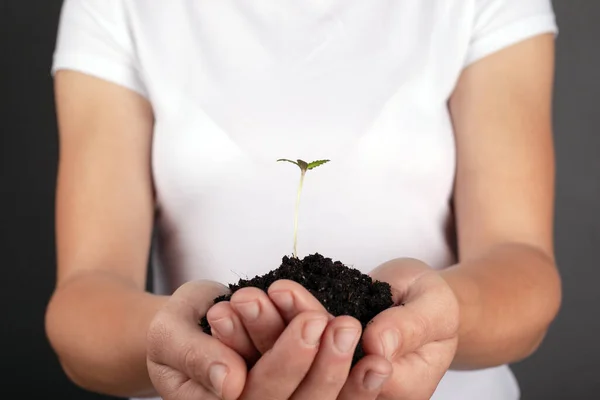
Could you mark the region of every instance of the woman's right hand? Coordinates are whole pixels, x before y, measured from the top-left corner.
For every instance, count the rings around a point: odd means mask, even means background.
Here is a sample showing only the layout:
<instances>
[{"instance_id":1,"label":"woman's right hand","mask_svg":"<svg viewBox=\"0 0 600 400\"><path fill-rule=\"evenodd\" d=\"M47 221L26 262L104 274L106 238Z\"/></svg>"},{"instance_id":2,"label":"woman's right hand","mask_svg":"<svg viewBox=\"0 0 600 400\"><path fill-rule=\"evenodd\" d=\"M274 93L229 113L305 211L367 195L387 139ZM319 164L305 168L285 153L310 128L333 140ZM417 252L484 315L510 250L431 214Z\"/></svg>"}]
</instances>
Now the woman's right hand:
<instances>
[{"instance_id":1,"label":"woman's right hand","mask_svg":"<svg viewBox=\"0 0 600 400\"><path fill-rule=\"evenodd\" d=\"M198 323L213 304L213 299L220 295L227 293L227 288L217 283L208 281L194 281L185 284L178 288L164 306L155 316L150 325L147 336L147 366L152 383L159 394L164 400L211 399L237 399L242 391L246 382L247 367L242 357L233 350L212 337L203 333Z\"/></svg>"},{"instance_id":2,"label":"woman's right hand","mask_svg":"<svg viewBox=\"0 0 600 400\"><path fill-rule=\"evenodd\" d=\"M342 331L360 331L360 323L351 317L339 317L334 319L325 312L316 310L303 311L294 316L270 348L261 355L249 371L244 357L218 339L202 332L198 322L213 305L212 299L228 291L224 286L210 282L201 281L184 284L176 291L162 310L157 313L148 331L148 368L153 384L164 400L315 400L375 400L379 391L364 393L348 390L346 382L358 336L349 346L342 350L336 344L335 333ZM367 371L352 371L363 374Z\"/></svg>"}]
</instances>

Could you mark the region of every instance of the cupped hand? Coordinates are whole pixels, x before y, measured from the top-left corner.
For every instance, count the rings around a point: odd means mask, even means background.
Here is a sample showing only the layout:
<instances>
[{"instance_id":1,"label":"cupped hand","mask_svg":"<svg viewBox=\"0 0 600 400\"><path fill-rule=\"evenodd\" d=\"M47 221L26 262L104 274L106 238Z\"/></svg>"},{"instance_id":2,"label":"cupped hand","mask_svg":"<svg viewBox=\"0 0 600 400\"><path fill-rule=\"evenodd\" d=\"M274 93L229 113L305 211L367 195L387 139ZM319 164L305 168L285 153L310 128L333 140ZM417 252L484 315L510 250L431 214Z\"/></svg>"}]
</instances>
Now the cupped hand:
<instances>
[{"instance_id":1,"label":"cupped hand","mask_svg":"<svg viewBox=\"0 0 600 400\"><path fill-rule=\"evenodd\" d=\"M391 285L395 306L377 315L367 327L362 338L362 344L367 356L357 364L348 376L342 361L337 369L329 365L321 371L314 365L315 375L320 378L322 384L313 386L312 393L323 393L326 381L337 382L328 392L333 394L340 387L339 399L418 400L430 398L452 362L457 347L458 337L459 309L457 301L452 290L438 273L422 262L412 259L396 259L381 265L370 274L374 280L387 282ZM311 311L327 312L318 300L301 286L291 281L277 281L270 287L267 294L257 288L247 288L240 290L233 295L230 302L219 303L210 309L207 316L214 335L244 357L251 364L270 350L287 324L302 312ZM343 321L338 328L328 329L333 344L337 333L349 329L343 323L354 320L347 317L338 317L332 321ZM335 398L316 394L316 398ZM386 364L383 359L387 360L392 364Z\"/></svg>"},{"instance_id":2,"label":"cupped hand","mask_svg":"<svg viewBox=\"0 0 600 400\"><path fill-rule=\"evenodd\" d=\"M273 390L265 398L273 399L376 400L384 383L391 373L392 364L380 355L365 356L350 372L353 354L361 335L361 325L356 319L346 316L335 318L328 313L318 300L299 284L283 279L272 284L267 293L257 288L245 288L234 293L229 302L219 302L208 310L207 317L213 336L245 358L252 367L249 373L247 387L244 393L248 399L262 398L249 387L265 389ZM301 382L287 377L284 370L293 367L298 357L296 344L282 341L290 327L299 324L306 316L315 314L326 317L328 322L320 342L315 348L314 360L305 373Z\"/></svg>"},{"instance_id":3,"label":"cupped hand","mask_svg":"<svg viewBox=\"0 0 600 400\"><path fill-rule=\"evenodd\" d=\"M419 261L411 259L397 259L386 263L375 269L370 275L376 280L387 282L391 285L395 303L399 305L386 310L375 317L365 330L363 338L363 346L367 354L384 356L393 364L393 372L391 378L387 380L380 395L379 400L421 400L431 398L440 381L451 365L456 351L458 341L459 311L458 302L452 290L441 276L433 269Z\"/></svg>"},{"instance_id":4,"label":"cupped hand","mask_svg":"<svg viewBox=\"0 0 600 400\"><path fill-rule=\"evenodd\" d=\"M238 399L246 384L247 368L244 359L236 352L215 338L203 333L197 323L213 303L214 298L227 292L227 288L217 283L202 281L185 283L173 294L166 304L155 316L150 325L147 336L147 364L150 377L154 387L164 400L190 400L194 399L211 400L225 399L230 400Z\"/></svg>"},{"instance_id":5,"label":"cupped hand","mask_svg":"<svg viewBox=\"0 0 600 400\"><path fill-rule=\"evenodd\" d=\"M264 335L259 325L262 312L278 302L262 297L258 318L246 330L231 305L254 300L241 297L254 294L250 291L237 292L231 303L219 303L212 308L212 299L228 291L223 286L208 282L194 282L183 285L175 292L162 310L157 313L149 328L147 349L148 368L152 382L161 397L166 400L235 400L337 400L376 400L384 380L391 372L391 364L381 356L367 356L353 371L354 380L347 379L355 346L359 340L360 324L350 317L333 318L317 303L311 302L309 297L292 299L292 308L285 308L285 298L280 315L269 322L272 330L278 329L277 334ZM209 308L208 316L217 337L206 335L197 323ZM257 360L248 372L247 361L241 353ZM284 298L288 288L283 282L273 287L285 289L281 293ZM230 337L229 342L221 341L221 337ZM233 324L233 334L226 334Z\"/></svg>"}]
</instances>

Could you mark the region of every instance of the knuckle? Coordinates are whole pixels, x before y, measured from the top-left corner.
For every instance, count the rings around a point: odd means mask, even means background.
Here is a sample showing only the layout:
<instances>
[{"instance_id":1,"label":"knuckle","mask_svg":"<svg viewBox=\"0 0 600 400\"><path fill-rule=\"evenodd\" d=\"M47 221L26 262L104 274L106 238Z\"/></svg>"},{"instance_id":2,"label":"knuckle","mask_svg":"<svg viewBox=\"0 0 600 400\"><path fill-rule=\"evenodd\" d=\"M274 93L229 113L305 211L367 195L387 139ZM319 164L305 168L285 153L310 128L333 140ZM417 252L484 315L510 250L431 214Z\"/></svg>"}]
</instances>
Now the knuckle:
<instances>
[{"instance_id":1,"label":"knuckle","mask_svg":"<svg viewBox=\"0 0 600 400\"><path fill-rule=\"evenodd\" d=\"M447 322L445 336L453 336L457 334L459 329L459 324L460 326L458 314L453 314L455 315L450 316L447 318Z\"/></svg>"},{"instance_id":2,"label":"knuckle","mask_svg":"<svg viewBox=\"0 0 600 400\"><path fill-rule=\"evenodd\" d=\"M352 316L346 315L340 315L342 316L335 317L331 323L331 325L336 327L339 326L345 328L353 328L358 329L362 331L362 326L359 320L356 318Z\"/></svg>"},{"instance_id":3,"label":"knuckle","mask_svg":"<svg viewBox=\"0 0 600 400\"><path fill-rule=\"evenodd\" d=\"M161 397L166 400L173 400L184 399L181 389L185 381L179 374L179 373L168 366L150 363L148 369L152 384Z\"/></svg>"},{"instance_id":4,"label":"knuckle","mask_svg":"<svg viewBox=\"0 0 600 400\"><path fill-rule=\"evenodd\" d=\"M422 344L427 343L430 339L431 330L430 328L428 319L424 316L417 313L410 313L400 324L400 333L401 337L400 344L399 353L411 352L419 348Z\"/></svg>"},{"instance_id":5,"label":"knuckle","mask_svg":"<svg viewBox=\"0 0 600 400\"><path fill-rule=\"evenodd\" d=\"M293 322L300 324L302 324L310 320L322 318L328 318L328 314L325 312L321 310L307 310L299 313L292 321Z\"/></svg>"},{"instance_id":6,"label":"knuckle","mask_svg":"<svg viewBox=\"0 0 600 400\"><path fill-rule=\"evenodd\" d=\"M191 378L201 377L203 372L203 367L205 363L205 357L202 352L198 351L195 347L187 346L182 353L182 364L187 375Z\"/></svg>"},{"instance_id":7,"label":"knuckle","mask_svg":"<svg viewBox=\"0 0 600 400\"><path fill-rule=\"evenodd\" d=\"M424 315L417 313L413 313L412 318L410 318L407 331L410 339L415 340L424 339L428 335L429 329L430 324L428 318Z\"/></svg>"},{"instance_id":8,"label":"knuckle","mask_svg":"<svg viewBox=\"0 0 600 400\"><path fill-rule=\"evenodd\" d=\"M198 361L198 354L195 350L195 349L189 346L183 351L182 356L183 360L182 364L184 367L185 371L194 371L197 369Z\"/></svg>"},{"instance_id":9,"label":"knuckle","mask_svg":"<svg viewBox=\"0 0 600 400\"><path fill-rule=\"evenodd\" d=\"M234 304L239 303L256 300L261 300L266 297L266 293L262 290L258 288L254 287L244 287L232 294L230 301Z\"/></svg>"},{"instance_id":10,"label":"knuckle","mask_svg":"<svg viewBox=\"0 0 600 400\"><path fill-rule=\"evenodd\" d=\"M321 374L321 384L326 387L338 388L343 386L347 379L347 376L342 373L337 371L334 373L328 373L326 370L325 373Z\"/></svg>"},{"instance_id":11,"label":"knuckle","mask_svg":"<svg viewBox=\"0 0 600 400\"><path fill-rule=\"evenodd\" d=\"M151 323L147 333L147 354L150 359L155 361L160 360L161 356L171 337L172 333L168 325L164 319L157 317Z\"/></svg>"},{"instance_id":12,"label":"knuckle","mask_svg":"<svg viewBox=\"0 0 600 400\"><path fill-rule=\"evenodd\" d=\"M169 384L172 380L173 371L170 367L163 365L152 363L148 364L148 369L153 385L162 391L170 390L170 386Z\"/></svg>"},{"instance_id":13,"label":"knuckle","mask_svg":"<svg viewBox=\"0 0 600 400\"><path fill-rule=\"evenodd\" d=\"M459 328L459 318L460 310L458 301L451 289L449 289L450 292L448 296L446 296L447 300L445 303L440 315L443 322L443 327L445 328L443 332L444 336L447 337L452 336L456 334Z\"/></svg>"}]
</instances>

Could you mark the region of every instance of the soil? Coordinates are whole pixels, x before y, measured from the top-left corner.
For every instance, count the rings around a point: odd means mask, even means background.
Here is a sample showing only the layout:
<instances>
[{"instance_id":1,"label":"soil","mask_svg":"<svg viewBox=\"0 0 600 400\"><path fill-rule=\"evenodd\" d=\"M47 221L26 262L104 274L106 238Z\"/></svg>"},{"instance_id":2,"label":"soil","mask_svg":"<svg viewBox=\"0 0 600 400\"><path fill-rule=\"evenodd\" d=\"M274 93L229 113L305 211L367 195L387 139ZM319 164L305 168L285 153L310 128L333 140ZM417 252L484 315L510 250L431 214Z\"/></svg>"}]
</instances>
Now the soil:
<instances>
[{"instance_id":1,"label":"soil","mask_svg":"<svg viewBox=\"0 0 600 400\"><path fill-rule=\"evenodd\" d=\"M264 275L255 277L248 280L240 279L237 284L229 284L231 294L221 296L215 299L215 303L229 300L236 291L245 287L258 287L266 292L271 284L278 280L286 279L299 283L321 302L328 312L335 316L352 316L362 323L363 330L374 317L386 309L392 307L393 303L390 284L372 280L371 277L341 263L316 253L308 256L301 260L297 258L284 256L280 267ZM362 346L359 342L354 354L352 367L364 356ZM205 333L211 334L210 327L205 317L199 322Z\"/></svg>"}]
</instances>

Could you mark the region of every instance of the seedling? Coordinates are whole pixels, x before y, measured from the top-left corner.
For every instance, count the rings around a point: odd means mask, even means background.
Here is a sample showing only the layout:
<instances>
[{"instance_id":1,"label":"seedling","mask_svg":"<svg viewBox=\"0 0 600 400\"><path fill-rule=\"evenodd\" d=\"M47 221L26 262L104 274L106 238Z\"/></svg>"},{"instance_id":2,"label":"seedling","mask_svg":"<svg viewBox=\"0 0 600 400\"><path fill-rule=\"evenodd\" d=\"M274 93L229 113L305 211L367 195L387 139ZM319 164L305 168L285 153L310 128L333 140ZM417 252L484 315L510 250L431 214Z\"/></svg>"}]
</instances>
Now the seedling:
<instances>
[{"instance_id":1,"label":"seedling","mask_svg":"<svg viewBox=\"0 0 600 400\"><path fill-rule=\"evenodd\" d=\"M318 253L311 254L300 260L297 255L297 239L299 204L305 176L307 172L330 161L320 160L309 163L301 160L280 159L276 161L288 162L294 164L300 168L301 173L295 210L294 237L294 253L292 257L284 255L279 267L263 274L256 275L250 279L239 279L237 283L232 283L228 285L230 293L219 296L214 299L214 303L229 301L234 293L241 289L249 287L255 287L267 293L270 286L278 280L290 280L299 284L318 300L330 314L336 317L343 315L350 316L360 321L363 331L375 316L394 305L391 288L389 284L383 282L373 281L371 277L357 269L349 267L340 261L335 261ZM354 351L352 362L352 367L366 354L360 341ZM205 334L212 335L212 328L204 315L198 323Z\"/></svg>"},{"instance_id":2,"label":"seedling","mask_svg":"<svg viewBox=\"0 0 600 400\"><path fill-rule=\"evenodd\" d=\"M293 257L297 259L297 242L298 220L300 200L305 176L307 171L311 170L320 166L330 161L331 160L319 160L308 163L304 161L299 159L295 161L287 159L278 159L277 162L288 162L294 164L299 167L301 171L301 175L298 188L297 194L297 198L295 207L294 226L294 230Z\"/></svg>"}]
</instances>

